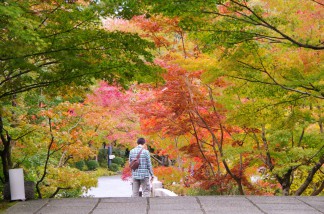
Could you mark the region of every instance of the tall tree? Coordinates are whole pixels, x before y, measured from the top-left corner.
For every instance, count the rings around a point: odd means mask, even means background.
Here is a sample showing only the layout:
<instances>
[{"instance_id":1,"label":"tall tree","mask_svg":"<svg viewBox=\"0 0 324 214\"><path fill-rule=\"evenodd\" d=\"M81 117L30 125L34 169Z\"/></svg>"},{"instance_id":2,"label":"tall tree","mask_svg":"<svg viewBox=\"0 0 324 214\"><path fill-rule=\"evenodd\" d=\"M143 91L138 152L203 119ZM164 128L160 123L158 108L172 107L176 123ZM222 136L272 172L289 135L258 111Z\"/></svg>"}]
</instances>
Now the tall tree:
<instances>
[{"instance_id":1,"label":"tall tree","mask_svg":"<svg viewBox=\"0 0 324 214\"><path fill-rule=\"evenodd\" d=\"M2 147L0 152L5 178L8 182L8 169L12 167L10 154L13 137L9 129L12 125L6 117L7 111L3 107L9 103L16 105L15 100L18 95L24 92L28 92L33 89L41 88L43 94L50 94L54 95L71 90L78 90L91 84L97 79L104 79L110 82L114 82L126 87L130 81L136 80L141 81L151 81L156 78L154 66L150 64L152 57L148 49L153 48L152 44L142 39L135 34L118 31L107 31L102 27L102 17L117 15L115 11L109 5L109 1L44 1L40 0L24 1L9 1L0 1L0 38L0 135Z\"/></svg>"},{"instance_id":2,"label":"tall tree","mask_svg":"<svg viewBox=\"0 0 324 214\"><path fill-rule=\"evenodd\" d=\"M323 95L322 42L321 34L322 28L320 21L323 8L321 4L316 1L292 1L288 4L284 1L266 1L258 0L244 1L229 0L225 1L212 1L197 2L193 1L179 2L162 2L156 1L142 2L150 6L145 8L146 17L157 13L179 18L179 25L190 34L190 38L194 38L200 50L210 54L210 58L214 57L219 62L211 67L201 66L205 71L203 80L210 82L218 81L221 76L230 86L216 99L232 111L227 111L227 122L235 126L241 127L244 132L231 135L239 140L240 144L250 145L254 142L258 149L255 155L262 160L259 164L266 166L270 177L274 177L281 186L284 195L293 194L301 195L312 182L314 177L320 176L323 163L323 132L322 117ZM290 187L295 182L304 183L297 188L291 191ZM317 187L320 193L322 186L320 182ZM301 157L296 156L297 151L304 161L300 161ZM301 176L305 170L308 176ZM175 58L171 58L174 62L178 62ZM299 178L304 182L297 181ZM285 159L287 155L291 158Z\"/></svg>"},{"instance_id":3,"label":"tall tree","mask_svg":"<svg viewBox=\"0 0 324 214\"><path fill-rule=\"evenodd\" d=\"M127 147L131 145L133 146L134 140L138 137L140 133L139 120L138 115L134 111L133 107L135 100L135 94L133 91L133 86L127 90L123 90L119 87L111 85L109 85L105 82L101 82L98 88L93 92L95 93L89 95L84 103L94 110L85 116L87 124L92 124L96 132L100 133L100 132L104 135L102 139L104 142L108 141L109 143L116 142ZM93 111L97 109L99 111Z\"/></svg>"},{"instance_id":4,"label":"tall tree","mask_svg":"<svg viewBox=\"0 0 324 214\"><path fill-rule=\"evenodd\" d=\"M132 34L118 31L111 32L103 29L100 17L109 15L104 6L109 7L103 1L97 4L80 2L68 3L64 1L34 1L7 1L1 4L1 34L1 77L0 82L1 90L0 99L35 88L50 86L58 86L68 83L74 82L80 85L90 84L93 79L99 77L110 82L116 81L125 86L129 80L150 78L152 71L151 67L147 62L151 60L151 56L147 49L153 47L149 43Z\"/></svg>"},{"instance_id":5,"label":"tall tree","mask_svg":"<svg viewBox=\"0 0 324 214\"><path fill-rule=\"evenodd\" d=\"M254 63L238 60L231 60L231 69L225 69L226 73L233 68L237 75L228 74L231 78L242 79L249 81L258 83L269 84L296 93L323 99L323 84L317 80L324 76L319 61L322 57L323 43L321 36L323 29L321 21L323 18L323 5L317 1L305 1L301 2L297 0L289 1L289 4L282 0L269 1L267 0L219 0L215 1L205 1L201 2L191 1L176 2L172 1L141 1L142 4L135 4L133 10L135 14L142 12L148 16L155 14L163 14L169 16L178 18L180 26L199 41L200 50L213 52L216 50L222 50L222 54L219 59L226 58L228 56L243 56L252 49L258 48L270 49L274 52L278 52L278 48L281 50L289 49L294 52L300 49L304 52L309 52L305 55L311 55L316 59L310 64L315 64L319 65L314 71L310 72L306 75L301 73L299 78L292 79L288 77L274 75L271 71L263 68L258 57L254 57ZM250 74L258 72L267 77L266 81L255 76L245 76L246 71ZM245 47L246 52L241 50Z\"/></svg>"}]
</instances>

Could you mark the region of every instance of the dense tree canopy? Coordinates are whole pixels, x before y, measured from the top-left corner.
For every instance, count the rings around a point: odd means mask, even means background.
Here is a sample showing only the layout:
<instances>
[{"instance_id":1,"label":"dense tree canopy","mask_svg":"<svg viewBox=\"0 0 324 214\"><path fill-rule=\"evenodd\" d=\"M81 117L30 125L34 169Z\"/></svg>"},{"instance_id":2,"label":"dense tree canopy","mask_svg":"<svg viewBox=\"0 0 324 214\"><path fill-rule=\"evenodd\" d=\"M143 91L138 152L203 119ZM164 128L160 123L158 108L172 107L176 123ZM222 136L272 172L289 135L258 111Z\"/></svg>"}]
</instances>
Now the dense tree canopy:
<instances>
[{"instance_id":1,"label":"dense tree canopy","mask_svg":"<svg viewBox=\"0 0 324 214\"><path fill-rule=\"evenodd\" d=\"M102 142L130 145L138 135L145 134L157 165L164 165L155 169L168 188L177 188L184 195L201 188L204 194L251 194L316 195L323 194L324 184L323 76L323 2L318 0L271 0L163 1L151 0L107 1L8 1L0 2L1 37L0 50L0 112L1 156L4 180L8 180L8 168L18 166L29 167L28 176L37 182L37 190L40 197L54 197L58 190L89 187L93 181L86 182L87 176L73 168L75 161L93 158ZM74 185L62 177L62 173L77 173L80 178ZM99 83L97 79L106 80Z\"/></svg>"},{"instance_id":2,"label":"dense tree canopy","mask_svg":"<svg viewBox=\"0 0 324 214\"><path fill-rule=\"evenodd\" d=\"M324 162L323 149L323 54L322 22L323 6L320 1L291 1L287 2L279 0L275 1L257 0L244 1L234 0L223 1L175 1L143 1L131 10L135 14L145 14L142 19L135 18L144 30L144 36L154 41L159 50L157 56L163 60L163 65L168 71L169 76L165 77L166 84L159 88L149 109L144 110L144 123L147 130L153 134L159 132L163 139L168 136L178 136L187 133L187 138L196 138L194 145L198 147L204 145L204 150L186 150L187 154L191 153L202 159L202 165L206 171L201 171L198 180L206 176L207 180L212 181L211 174L219 165L216 159L210 159L209 145L222 159L230 160L230 166L223 163L227 173L231 175L230 167L234 167L233 179L237 182L241 193L251 187L245 176L251 173L254 167L262 169L264 186L280 184L283 195L293 194L300 195L306 191L310 194L317 194L323 190L323 176L321 168ZM216 106L218 117L211 119L212 112L211 100ZM201 70L202 75L197 81L192 80L192 74ZM204 90L206 99L200 100L199 96ZM228 133L227 140L223 134L216 134L218 131ZM162 15L172 17L167 21L160 17ZM218 142L224 142L221 146L215 147ZM172 19L176 27L171 27ZM218 124L219 128L210 128ZM176 77L175 72L181 73ZM195 121L195 117L201 120ZM199 132L207 128L205 132Z\"/></svg>"},{"instance_id":3,"label":"dense tree canopy","mask_svg":"<svg viewBox=\"0 0 324 214\"><path fill-rule=\"evenodd\" d=\"M112 82L117 81L125 86L129 80L148 80L155 76L148 62L153 58L148 50L152 45L133 34L117 31L113 32L103 29L101 20L102 16L108 15L109 6L103 1L99 3L84 2L66 3L66 1L36 1L5 1L0 4L1 21L0 66L0 84L1 90L0 99L35 88L50 86L59 86L72 83L79 86L92 83L94 78L100 78Z\"/></svg>"},{"instance_id":4,"label":"dense tree canopy","mask_svg":"<svg viewBox=\"0 0 324 214\"><path fill-rule=\"evenodd\" d=\"M49 96L60 95L57 104L71 98L70 94L74 97L74 101L81 101L87 87L95 83L97 79L102 79L122 86L127 87L131 81L151 81L157 79L156 70L152 64L152 56L148 49L154 48L151 42L141 39L138 35L119 31L107 31L102 24L102 18L116 15L115 11L108 1L43 1L39 0L23 1L8 1L0 1L0 116L1 156L5 181L8 181L8 169L13 167L11 156L12 148L17 140L31 133L31 129L27 128L31 114L40 111L34 106L52 108L53 106L43 101L47 99L57 99ZM31 107L28 99L34 98L38 96Z\"/></svg>"}]
</instances>

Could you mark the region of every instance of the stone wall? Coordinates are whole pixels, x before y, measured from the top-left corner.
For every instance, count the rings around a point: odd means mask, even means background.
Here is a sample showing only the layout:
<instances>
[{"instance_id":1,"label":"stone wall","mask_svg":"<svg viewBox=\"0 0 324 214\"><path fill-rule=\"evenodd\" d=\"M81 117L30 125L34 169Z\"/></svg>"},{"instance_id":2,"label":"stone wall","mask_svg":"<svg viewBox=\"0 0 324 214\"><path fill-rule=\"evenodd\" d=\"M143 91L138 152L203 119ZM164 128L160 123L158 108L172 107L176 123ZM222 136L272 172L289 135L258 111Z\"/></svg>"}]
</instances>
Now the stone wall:
<instances>
[{"instance_id":1,"label":"stone wall","mask_svg":"<svg viewBox=\"0 0 324 214\"><path fill-rule=\"evenodd\" d=\"M24 182L25 190L25 196L26 200L30 200L35 198L35 183L31 181L26 181ZM4 200L11 200L10 185L8 181L7 183L5 183L3 192Z\"/></svg>"}]
</instances>

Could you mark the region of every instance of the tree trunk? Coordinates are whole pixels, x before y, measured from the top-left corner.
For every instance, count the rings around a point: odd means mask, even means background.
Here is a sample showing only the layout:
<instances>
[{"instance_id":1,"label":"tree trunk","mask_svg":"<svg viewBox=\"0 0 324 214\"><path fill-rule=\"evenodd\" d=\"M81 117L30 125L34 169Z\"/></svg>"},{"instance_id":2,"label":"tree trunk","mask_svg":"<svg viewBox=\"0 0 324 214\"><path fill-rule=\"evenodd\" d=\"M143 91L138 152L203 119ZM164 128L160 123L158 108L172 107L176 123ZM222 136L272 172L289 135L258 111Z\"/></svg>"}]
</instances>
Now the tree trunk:
<instances>
[{"instance_id":1,"label":"tree trunk","mask_svg":"<svg viewBox=\"0 0 324 214\"><path fill-rule=\"evenodd\" d=\"M5 131L3 127L3 123L1 115L0 116L0 137L2 142L3 148L4 149L0 151L0 156L1 156L3 172L4 176L4 180L5 182L9 182L9 170L12 166L10 150L11 138L8 133L7 131L5 134Z\"/></svg>"},{"instance_id":2,"label":"tree trunk","mask_svg":"<svg viewBox=\"0 0 324 214\"><path fill-rule=\"evenodd\" d=\"M285 196L289 196L290 188L290 184L285 182L282 184L281 183L282 187L282 195Z\"/></svg>"},{"instance_id":3,"label":"tree trunk","mask_svg":"<svg viewBox=\"0 0 324 214\"><path fill-rule=\"evenodd\" d=\"M293 171L292 169L289 169L288 172L283 175L283 177L281 177L277 175L276 176L276 177L282 188L282 193L284 196L288 196L290 192L291 181L290 178L291 180L291 175Z\"/></svg>"},{"instance_id":4,"label":"tree trunk","mask_svg":"<svg viewBox=\"0 0 324 214\"><path fill-rule=\"evenodd\" d=\"M242 184L241 179L241 178L232 173L228 166L227 162L224 160L222 161L227 173L235 180L238 186L238 188L240 195L245 195Z\"/></svg>"},{"instance_id":5,"label":"tree trunk","mask_svg":"<svg viewBox=\"0 0 324 214\"><path fill-rule=\"evenodd\" d=\"M312 196L316 196L322 192L324 188L324 182L323 180L319 188L314 190L312 194L310 195Z\"/></svg>"},{"instance_id":6,"label":"tree trunk","mask_svg":"<svg viewBox=\"0 0 324 214\"><path fill-rule=\"evenodd\" d=\"M324 163L324 156L322 156L319 161L311 170L308 174L308 175L305 181L304 182L299 188L296 192L295 195L298 196L302 194L307 188L312 181L315 174L321 167Z\"/></svg>"},{"instance_id":7,"label":"tree trunk","mask_svg":"<svg viewBox=\"0 0 324 214\"><path fill-rule=\"evenodd\" d=\"M240 195L245 195L243 188L243 186L241 180L241 179L237 180L236 181L238 185L239 190L238 188Z\"/></svg>"},{"instance_id":8,"label":"tree trunk","mask_svg":"<svg viewBox=\"0 0 324 214\"><path fill-rule=\"evenodd\" d=\"M9 182L9 166L7 160L7 155L6 155L4 150L2 151L1 152L1 158L3 170L4 178L4 182L6 182L4 183Z\"/></svg>"},{"instance_id":9,"label":"tree trunk","mask_svg":"<svg viewBox=\"0 0 324 214\"><path fill-rule=\"evenodd\" d=\"M215 177L215 173L212 165L209 160L208 160L201 147L199 138L197 132L195 124L193 120L194 116L190 113L189 114L190 118L192 127L193 127L194 133L194 137L196 138L196 142L200 152L202 155L204 159L208 165L212 174L213 174L213 177ZM199 117L203 120L203 118L198 114L200 113L196 112Z\"/></svg>"},{"instance_id":10,"label":"tree trunk","mask_svg":"<svg viewBox=\"0 0 324 214\"><path fill-rule=\"evenodd\" d=\"M45 178L47 174L47 169L49 162L49 161L51 154L51 148L54 142L54 136L52 132L51 118L49 118L48 123L49 123L51 139L49 144L48 146L46 160L44 166L44 168L42 176L36 183L36 189L38 194L38 198L41 199L42 199L42 195L40 189L40 185L43 181Z\"/></svg>"},{"instance_id":11,"label":"tree trunk","mask_svg":"<svg viewBox=\"0 0 324 214\"><path fill-rule=\"evenodd\" d=\"M318 122L320 129L320 133L324 133L323 124L323 120L324 120L322 116L322 114L317 115L319 116L319 121ZM321 108L322 107L318 106L317 107L320 111L321 112L320 108L321 110Z\"/></svg>"},{"instance_id":12,"label":"tree trunk","mask_svg":"<svg viewBox=\"0 0 324 214\"><path fill-rule=\"evenodd\" d=\"M65 188L61 187L57 187L56 191L48 198L53 198L57 195L60 190L64 190L73 189L71 187L67 187Z\"/></svg>"}]
</instances>

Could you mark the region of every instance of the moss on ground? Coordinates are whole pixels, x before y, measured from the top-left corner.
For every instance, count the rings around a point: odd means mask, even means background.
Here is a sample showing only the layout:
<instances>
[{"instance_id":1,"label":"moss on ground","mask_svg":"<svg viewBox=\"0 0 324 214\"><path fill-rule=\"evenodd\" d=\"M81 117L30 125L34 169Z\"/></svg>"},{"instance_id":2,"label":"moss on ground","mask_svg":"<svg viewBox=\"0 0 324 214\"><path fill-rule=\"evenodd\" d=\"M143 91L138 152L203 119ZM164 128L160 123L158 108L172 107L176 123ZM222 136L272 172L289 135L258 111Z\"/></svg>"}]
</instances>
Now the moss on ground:
<instances>
[{"instance_id":1,"label":"moss on ground","mask_svg":"<svg viewBox=\"0 0 324 214\"><path fill-rule=\"evenodd\" d=\"M17 203L18 202L12 202L4 201L0 201L0 214L2 214L10 207Z\"/></svg>"}]
</instances>

